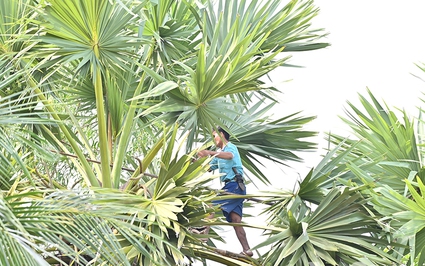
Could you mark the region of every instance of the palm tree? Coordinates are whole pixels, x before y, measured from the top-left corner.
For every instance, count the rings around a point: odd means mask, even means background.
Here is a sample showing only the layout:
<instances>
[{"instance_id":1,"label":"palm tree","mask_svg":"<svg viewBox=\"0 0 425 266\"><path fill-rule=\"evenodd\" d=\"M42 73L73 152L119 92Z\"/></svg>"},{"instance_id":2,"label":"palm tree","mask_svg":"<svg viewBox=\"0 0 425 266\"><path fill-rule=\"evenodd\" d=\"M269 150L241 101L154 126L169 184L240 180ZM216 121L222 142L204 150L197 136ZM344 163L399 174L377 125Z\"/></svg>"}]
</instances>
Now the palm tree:
<instances>
[{"instance_id":1,"label":"palm tree","mask_svg":"<svg viewBox=\"0 0 425 266\"><path fill-rule=\"evenodd\" d=\"M267 246L270 250L255 260L223 252L225 256L213 246L206 246L187 229L204 223L203 218L211 211L209 203L218 197L205 184L215 176L204 175L208 160L192 161L198 145L210 146L209 130L218 124L231 132L253 182L269 183L268 177L261 173L261 157L283 164L301 160L295 152L313 149L316 145L306 140L315 134L302 128L314 118L290 114L277 119L269 117L268 111L274 104L275 88L264 88L263 76L287 62L286 52L325 48L328 44L317 42L325 34L320 30L312 30L309 23L319 10L309 1L292 1L283 6L279 1L218 1L215 5L208 1L60 1L15 0L0 2L0 67L0 148L1 227L0 241L3 251L0 257L0 265L182 265L209 259L228 265L398 265L423 265L425 260L423 237L423 160L422 141L423 121L419 118L416 125L403 111L399 117L369 94L372 103L361 97L363 111L352 104L344 121L353 129L356 139L329 134L330 149L323 159L301 182L295 191L265 192L255 196L271 206L263 211L270 217L267 226L255 226L271 237L255 248ZM218 219L212 225L227 225ZM213 230L211 237L221 240Z\"/></svg>"},{"instance_id":2,"label":"palm tree","mask_svg":"<svg viewBox=\"0 0 425 266\"><path fill-rule=\"evenodd\" d=\"M0 174L2 216L0 242L4 252L0 257L1 265L167 265L184 264L186 260L204 260L208 258L229 265L246 265L244 261L218 256L188 231L189 227L198 225L209 211L209 203L216 196L205 185L212 177L204 175L208 161L193 161L197 143L208 145L208 132L214 126L222 126L232 133L254 181L270 182L259 170L258 156L284 164L288 160L301 160L294 152L311 149L315 144L303 139L315 135L301 127L314 118L291 114L274 120L267 116L267 110L276 103L273 99L274 88L266 88L261 80L267 73L285 64L289 56L280 57L285 52L321 49L329 44L317 42L324 35L323 31L311 29L310 22L319 11L311 1L292 1L283 6L279 1L219 1L215 5L209 1L178 1L172 0L150 1L13 0L1 2L0 103L2 107L0 139L2 146Z\"/></svg>"}]
</instances>

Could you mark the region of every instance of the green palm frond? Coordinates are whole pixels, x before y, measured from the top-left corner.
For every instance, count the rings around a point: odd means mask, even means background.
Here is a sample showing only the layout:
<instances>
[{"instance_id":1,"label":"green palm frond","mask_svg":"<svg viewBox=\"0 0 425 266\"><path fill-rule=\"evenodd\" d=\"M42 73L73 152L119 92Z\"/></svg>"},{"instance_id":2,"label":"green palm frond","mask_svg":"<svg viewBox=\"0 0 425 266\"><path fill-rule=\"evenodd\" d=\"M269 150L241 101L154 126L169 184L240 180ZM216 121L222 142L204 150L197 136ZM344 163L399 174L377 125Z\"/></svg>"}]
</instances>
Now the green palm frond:
<instances>
[{"instance_id":1,"label":"green palm frond","mask_svg":"<svg viewBox=\"0 0 425 266\"><path fill-rule=\"evenodd\" d=\"M262 158L284 165L289 161L303 161L298 157L297 152L304 151L311 151L316 145L306 139L316 135L316 132L303 130L303 126L315 118L313 117L302 117L297 113L276 119L267 118L263 115L268 109L268 107L262 108L260 104L256 104L248 111L243 115L234 116L231 124L227 124L230 132L233 136L231 140L238 148L244 165L248 171L252 173L264 183L269 183L270 177L265 176L261 170L256 165L262 165Z\"/></svg>"},{"instance_id":2,"label":"green palm frond","mask_svg":"<svg viewBox=\"0 0 425 266\"><path fill-rule=\"evenodd\" d=\"M284 52L301 51L305 51L325 48L330 45L327 43L317 42L317 40L327 36L323 29L311 29L311 21L319 12L319 8L315 7L313 1L290 1L284 8L286 12L283 18L273 16L272 23L267 23L271 26L265 28L264 31L270 29L274 23L280 24L276 28L272 29L268 38L262 49L266 50L269 49L274 49L276 43L280 44L276 47L283 46L284 48ZM273 4L277 3L282 4L278 1L274 1Z\"/></svg>"},{"instance_id":3,"label":"green palm frond","mask_svg":"<svg viewBox=\"0 0 425 266\"><path fill-rule=\"evenodd\" d=\"M10 1L2 1L0 4L0 55L7 54L11 56L21 53L19 57L24 55L23 51L27 51L28 47L33 47L29 44L34 43L31 39L31 34L37 31L37 29L30 19L26 19L34 16L34 0L12 0Z\"/></svg>"},{"instance_id":4,"label":"green palm frond","mask_svg":"<svg viewBox=\"0 0 425 266\"><path fill-rule=\"evenodd\" d=\"M408 177L411 171L420 172L421 162L417 142L416 140L417 136L413 122L404 111L399 116L388 108L383 106L376 100L371 91L368 91L372 102L361 96L360 100L365 111L362 111L352 104L349 104L353 112L348 112L350 119L343 118L344 122L351 127L357 139L347 143L351 145L358 141L355 148L347 159L358 166L372 174L375 182L390 186L400 192L404 191L404 184L402 180Z\"/></svg>"},{"instance_id":5,"label":"green palm frond","mask_svg":"<svg viewBox=\"0 0 425 266\"><path fill-rule=\"evenodd\" d=\"M168 79L180 73L181 69L174 62L181 61L194 55L196 48L200 41L199 38L200 32L196 17L198 16L199 8L195 1L168 1L151 2L148 6L149 12L144 13L146 17L143 25L143 38L152 39L154 48L152 59L152 66L155 71Z\"/></svg>"},{"instance_id":6,"label":"green palm frond","mask_svg":"<svg viewBox=\"0 0 425 266\"><path fill-rule=\"evenodd\" d=\"M61 48L54 53L62 58L62 60L69 61L80 60L78 65L75 71L80 71L86 69L90 65L96 68L101 68L104 72L108 66L112 70L117 66L125 68L127 59L135 52L133 47L135 38L131 31L125 30L135 22L134 14L143 7L143 3L138 6L131 6L132 10L116 3L114 4L108 1L98 0L88 2L74 0L70 1L50 1L49 5L45 6L45 20L49 22L47 26L47 35L41 38L46 44L53 45L52 49Z\"/></svg>"},{"instance_id":7,"label":"green palm frond","mask_svg":"<svg viewBox=\"0 0 425 266\"><path fill-rule=\"evenodd\" d=\"M142 208L146 198L122 193L116 191L98 190L92 195L83 193L78 195L67 192L59 192L51 193L47 199L39 199L35 198L39 193L20 194L16 196L5 198L9 203L5 211L9 209L17 221L17 225L10 223L5 223L7 231L14 230L26 237L29 241L38 239L45 242L35 241L27 252L33 250L41 250L40 257L50 258L59 261L75 262L79 261L83 264L108 262L114 264L130 265L126 254L129 250L125 247L130 246L153 262L155 257L161 257L165 260L160 249L151 242L167 244L162 238L137 225L148 221L142 218L150 213ZM170 245L170 249L178 253L177 249ZM49 248L57 251L47 252ZM73 251L75 247L79 252Z\"/></svg>"},{"instance_id":8,"label":"green palm frond","mask_svg":"<svg viewBox=\"0 0 425 266\"><path fill-rule=\"evenodd\" d=\"M297 206L292 206L287 212L273 213L276 217L271 224L275 229L270 233L270 238L255 248L272 244L271 248L264 257L264 263L272 265L309 265L310 261L317 265L351 265L356 262L369 261L373 265L389 265L394 259L378 247L385 246L386 241L372 236L380 230L377 226L376 221L369 216L367 210L361 205L364 200L359 192L345 188L338 188L330 191L317 207L308 215L297 215Z\"/></svg>"},{"instance_id":9,"label":"green palm frond","mask_svg":"<svg viewBox=\"0 0 425 266\"><path fill-rule=\"evenodd\" d=\"M11 209L8 203L4 198L2 194L0 194L0 207L2 211L2 216L0 220L0 230L3 232L0 236L0 242L3 248L2 255L0 258L0 263L3 265L27 265L31 266L42 265L49 265L44 259L42 255L35 252L32 248L33 243L30 235Z\"/></svg>"},{"instance_id":10,"label":"green palm frond","mask_svg":"<svg viewBox=\"0 0 425 266\"><path fill-rule=\"evenodd\" d=\"M0 101L0 132L1 154L0 181L2 189L9 190L14 182L18 182L23 179L34 187L37 182L32 172L40 166L33 158L39 158L40 161L51 162L55 160L53 155L45 148L47 144L44 138L38 134L38 127L46 125L54 125L56 122L49 118L49 114L40 106L34 100L34 96L31 89L27 89L23 91L19 91L1 98ZM7 88L7 84L4 88L0 86L1 89Z\"/></svg>"},{"instance_id":11,"label":"green palm frond","mask_svg":"<svg viewBox=\"0 0 425 266\"><path fill-rule=\"evenodd\" d=\"M425 261L425 244L422 239L424 233L425 207L425 200L424 196L425 188L422 179L416 176L416 180L405 180L406 184L406 187L412 196L413 197L409 198L388 186L377 188L373 198L373 203L376 209L383 215L392 219L389 222L393 230L394 239L397 239L401 243L405 243L406 246L399 249L400 255L410 254L410 260L409 265L422 265ZM409 248L406 247L409 242Z\"/></svg>"},{"instance_id":12,"label":"green palm frond","mask_svg":"<svg viewBox=\"0 0 425 266\"><path fill-rule=\"evenodd\" d=\"M259 51L266 52L277 49L283 48L287 51L303 51L313 49L320 49L330 45L326 43L315 43L316 40L325 36L322 29L313 30L309 29L311 21L318 13L318 9L313 5L313 1L291 1L286 4L278 0L266 1L249 1L243 0L241 1L219 1L215 6L211 1L209 4L209 9L206 26L206 30L209 42L213 43L216 38L218 47L222 47L227 37L227 33L231 28L236 27L236 30L241 33L242 38L248 35L253 35L255 41L267 33L268 36ZM221 12L225 18L218 37L214 37L216 23ZM230 46L225 46L226 50Z\"/></svg>"},{"instance_id":13,"label":"green palm frond","mask_svg":"<svg viewBox=\"0 0 425 266\"><path fill-rule=\"evenodd\" d=\"M315 204L319 204L327 193L332 189L339 186L349 186L356 176L352 171L348 164L353 162L346 159L356 147L357 143L356 142L348 144L349 140L345 139L340 142L336 147L326 153L316 167L313 168L299 183L299 188L297 195L305 201Z\"/></svg>"}]
</instances>

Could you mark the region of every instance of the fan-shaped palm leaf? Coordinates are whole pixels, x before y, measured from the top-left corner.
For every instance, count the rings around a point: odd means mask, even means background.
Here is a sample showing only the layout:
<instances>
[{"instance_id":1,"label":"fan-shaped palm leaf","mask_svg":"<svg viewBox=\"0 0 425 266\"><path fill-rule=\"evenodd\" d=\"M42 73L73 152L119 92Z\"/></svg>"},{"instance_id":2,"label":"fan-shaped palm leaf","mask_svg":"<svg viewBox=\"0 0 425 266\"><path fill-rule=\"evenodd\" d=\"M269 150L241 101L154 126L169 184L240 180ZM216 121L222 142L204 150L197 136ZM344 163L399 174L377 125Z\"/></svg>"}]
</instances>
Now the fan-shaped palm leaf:
<instances>
[{"instance_id":1,"label":"fan-shaped palm leaf","mask_svg":"<svg viewBox=\"0 0 425 266\"><path fill-rule=\"evenodd\" d=\"M309 265L310 261L317 265L351 265L356 262L362 262L366 260L375 265L387 265L394 259L378 247L375 243L386 244L383 240L371 236L379 230L376 226L376 221L370 218L367 211L362 205L363 200L357 191L346 188L331 190L310 215L298 208L298 204L293 205L285 212L273 213L274 218L270 225L274 228L269 239L255 248L272 244L272 248L264 257L264 263L272 265Z\"/></svg>"},{"instance_id":2,"label":"fan-shaped palm leaf","mask_svg":"<svg viewBox=\"0 0 425 266\"><path fill-rule=\"evenodd\" d=\"M348 159L363 169L368 169L367 171L372 174L375 182L389 185L401 193L404 189L403 179L408 177L411 171L420 172L421 164L418 148L415 131L413 123L405 112L401 113L401 119L392 111L387 107L385 108L376 100L371 91L369 91L372 103L361 97L361 102L365 111L363 112L352 104L349 104L354 113L348 113L352 121L343 119L352 129L358 139L348 143L351 145L355 142L360 141L356 145L356 149L352 151L353 156Z\"/></svg>"}]
</instances>

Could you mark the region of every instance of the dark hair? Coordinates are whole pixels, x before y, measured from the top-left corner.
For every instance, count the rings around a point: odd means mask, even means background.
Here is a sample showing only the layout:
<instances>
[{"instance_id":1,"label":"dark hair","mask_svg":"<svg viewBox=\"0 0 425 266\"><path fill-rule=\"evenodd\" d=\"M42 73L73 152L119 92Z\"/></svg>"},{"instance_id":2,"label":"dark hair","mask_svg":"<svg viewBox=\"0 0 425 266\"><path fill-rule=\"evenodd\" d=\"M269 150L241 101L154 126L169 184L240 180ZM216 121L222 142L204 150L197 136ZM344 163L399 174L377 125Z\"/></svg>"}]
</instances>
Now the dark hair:
<instances>
[{"instance_id":1,"label":"dark hair","mask_svg":"<svg viewBox=\"0 0 425 266\"><path fill-rule=\"evenodd\" d=\"M217 131L223 133L224 137L228 142L230 137L229 133L222 128L221 127L217 127Z\"/></svg>"}]
</instances>

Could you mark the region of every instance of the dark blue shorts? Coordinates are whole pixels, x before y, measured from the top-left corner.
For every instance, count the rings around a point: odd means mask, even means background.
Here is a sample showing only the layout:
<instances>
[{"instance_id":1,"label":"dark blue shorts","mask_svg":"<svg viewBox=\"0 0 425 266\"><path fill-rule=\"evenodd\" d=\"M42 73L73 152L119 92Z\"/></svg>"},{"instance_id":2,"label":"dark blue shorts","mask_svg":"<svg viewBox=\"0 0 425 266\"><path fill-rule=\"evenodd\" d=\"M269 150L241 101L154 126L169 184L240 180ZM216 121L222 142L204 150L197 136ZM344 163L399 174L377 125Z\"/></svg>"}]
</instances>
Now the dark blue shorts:
<instances>
[{"instance_id":1,"label":"dark blue shorts","mask_svg":"<svg viewBox=\"0 0 425 266\"><path fill-rule=\"evenodd\" d=\"M213 204L217 204L221 207L223 214L228 222L232 222L230 217L230 213L233 212L237 213L238 215L242 217L243 211L242 213L244 199L227 199L223 200L219 200L213 201ZM246 195L246 190L244 191L240 189L237 182L234 181L226 183L222 190L230 193L242 195Z\"/></svg>"}]
</instances>

